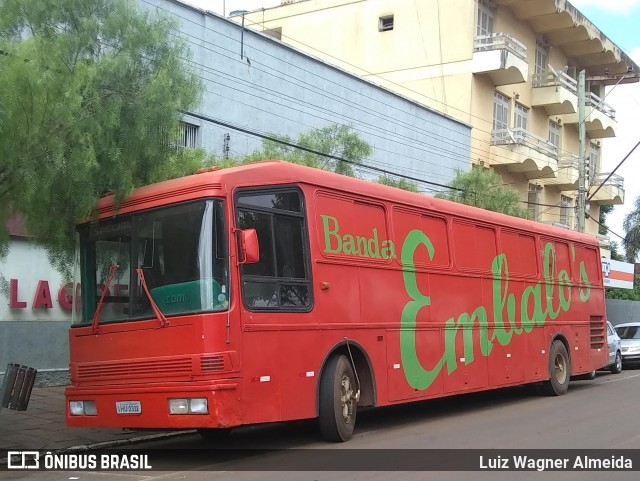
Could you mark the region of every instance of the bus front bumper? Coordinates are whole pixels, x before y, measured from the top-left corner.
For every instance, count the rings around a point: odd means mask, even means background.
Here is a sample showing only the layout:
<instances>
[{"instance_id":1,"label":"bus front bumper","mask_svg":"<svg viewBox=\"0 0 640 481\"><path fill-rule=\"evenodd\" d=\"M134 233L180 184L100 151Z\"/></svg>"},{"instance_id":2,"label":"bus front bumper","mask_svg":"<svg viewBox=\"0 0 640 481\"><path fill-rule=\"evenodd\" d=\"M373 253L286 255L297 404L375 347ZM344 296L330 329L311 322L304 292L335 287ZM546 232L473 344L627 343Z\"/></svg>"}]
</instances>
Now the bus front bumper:
<instances>
[{"instance_id":1,"label":"bus front bumper","mask_svg":"<svg viewBox=\"0 0 640 481\"><path fill-rule=\"evenodd\" d=\"M240 409L237 380L212 383L172 383L161 386L151 385L68 387L65 392L66 404L66 424L71 427L107 427L130 428L183 429L229 427L241 425Z\"/></svg>"}]
</instances>

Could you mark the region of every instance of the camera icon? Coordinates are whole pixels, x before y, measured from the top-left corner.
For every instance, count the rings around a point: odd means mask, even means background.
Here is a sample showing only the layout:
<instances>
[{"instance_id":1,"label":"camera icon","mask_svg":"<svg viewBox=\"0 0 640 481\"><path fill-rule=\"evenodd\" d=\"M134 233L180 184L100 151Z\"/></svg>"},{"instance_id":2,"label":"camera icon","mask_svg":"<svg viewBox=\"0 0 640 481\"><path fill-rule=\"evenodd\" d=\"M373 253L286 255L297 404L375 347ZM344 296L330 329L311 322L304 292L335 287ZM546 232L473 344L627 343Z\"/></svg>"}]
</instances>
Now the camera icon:
<instances>
[{"instance_id":1,"label":"camera icon","mask_svg":"<svg viewBox=\"0 0 640 481\"><path fill-rule=\"evenodd\" d=\"M39 469L40 465L39 461L40 453L37 451L8 451L8 461L7 468L9 469L22 470Z\"/></svg>"}]
</instances>

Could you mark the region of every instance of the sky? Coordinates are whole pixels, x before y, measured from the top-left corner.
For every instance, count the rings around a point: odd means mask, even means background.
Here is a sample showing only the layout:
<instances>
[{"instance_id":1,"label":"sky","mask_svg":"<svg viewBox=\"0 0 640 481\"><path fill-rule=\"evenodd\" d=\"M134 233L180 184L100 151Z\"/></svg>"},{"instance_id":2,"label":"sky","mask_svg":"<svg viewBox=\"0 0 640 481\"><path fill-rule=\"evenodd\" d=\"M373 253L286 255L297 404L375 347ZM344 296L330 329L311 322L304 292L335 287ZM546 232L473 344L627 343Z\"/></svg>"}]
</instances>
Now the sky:
<instances>
[{"instance_id":1,"label":"sky","mask_svg":"<svg viewBox=\"0 0 640 481\"><path fill-rule=\"evenodd\" d=\"M636 61L640 65L640 35L638 31L640 24L640 0L572 0L571 3L576 7L597 27L619 47ZM640 83L624 84L609 90L605 101L616 109L616 118L618 122L615 138L602 140L602 172L610 172L631 150L640 139ZM625 178L625 205L616 206L607 219L607 224L611 231L624 236L622 225L624 217L633 208L634 200L640 196L640 146L616 172ZM282 0L182 0L186 2L221 14L224 8L227 14L235 10L250 10L279 5ZM610 238L620 244L620 239L611 233Z\"/></svg>"}]
</instances>

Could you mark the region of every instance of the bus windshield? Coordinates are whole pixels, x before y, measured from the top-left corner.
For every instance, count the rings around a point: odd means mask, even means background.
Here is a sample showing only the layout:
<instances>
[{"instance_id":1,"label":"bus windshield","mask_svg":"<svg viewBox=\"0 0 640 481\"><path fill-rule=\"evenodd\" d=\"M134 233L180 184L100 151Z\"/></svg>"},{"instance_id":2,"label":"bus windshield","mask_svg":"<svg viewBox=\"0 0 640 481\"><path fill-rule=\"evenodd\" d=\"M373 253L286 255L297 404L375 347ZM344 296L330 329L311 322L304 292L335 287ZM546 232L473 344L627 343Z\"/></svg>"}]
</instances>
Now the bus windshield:
<instances>
[{"instance_id":1,"label":"bus windshield","mask_svg":"<svg viewBox=\"0 0 640 481\"><path fill-rule=\"evenodd\" d=\"M223 205L220 200L201 200L118 217L80 226L79 263L79 279L81 290L74 303L73 324L90 324L98 310L100 323L129 321L153 317L154 313L149 296L165 316L227 309L229 301L228 261ZM142 277L150 294L144 292Z\"/></svg>"}]
</instances>

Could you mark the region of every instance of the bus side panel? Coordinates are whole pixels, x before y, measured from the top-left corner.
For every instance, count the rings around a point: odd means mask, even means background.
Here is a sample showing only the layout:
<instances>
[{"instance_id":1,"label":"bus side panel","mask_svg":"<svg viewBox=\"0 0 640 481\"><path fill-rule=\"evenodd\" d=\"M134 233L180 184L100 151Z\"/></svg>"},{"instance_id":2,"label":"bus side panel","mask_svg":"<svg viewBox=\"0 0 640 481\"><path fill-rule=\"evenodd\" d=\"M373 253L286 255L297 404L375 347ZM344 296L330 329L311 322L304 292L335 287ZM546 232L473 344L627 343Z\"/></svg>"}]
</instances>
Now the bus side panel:
<instances>
[{"instance_id":1,"label":"bus side panel","mask_svg":"<svg viewBox=\"0 0 640 481\"><path fill-rule=\"evenodd\" d=\"M491 330L487 326L486 309L478 307L483 305L483 280L480 275L443 276L431 276L434 280L431 284L433 319L444 328L444 344L439 346L440 352L445 351L444 378L444 393L451 394L471 390L486 389L489 385L487 357L481 352L480 336L486 332L486 336L490 336ZM488 328L481 333L481 324Z\"/></svg>"},{"instance_id":2,"label":"bus side panel","mask_svg":"<svg viewBox=\"0 0 640 481\"><path fill-rule=\"evenodd\" d=\"M544 328L535 326L527 336L528 341L524 355L524 361L526 370L524 382L535 382L547 379L549 374L548 363L548 351Z\"/></svg>"},{"instance_id":3,"label":"bus side panel","mask_svg":"<svg viewBox=\"0 0 640 481\"><path fill-rule=\"evenodd\" d=\"M512 280L499 282L500 289L496 294L494 280L486 279L483 285L486 299L495 296L499 298L485 302L492 307L489 313L489 322L492 327L491 332L492 344L489 359L489 377L491 387L497 387L524 382L529 377L531 368L528 364L528 347L538 340L531 337L531 333L525 333L522 323L521 310L521 303L515 301L521 299L524 288L524 283Z\"/></svg>"},{"instance_id":4,"label":"bus side panel","mask_svg":"<svg viewBox=\"0 0 640 481\"><path fill-rule=\"evenodd\" d=\"M340 324L358 322L360 318L360 293L358 268L352 265L335 263L328 261L320 261L316 260L312 261L314 265L313 277L314 297L314 309L309 315L313 318L315 323L324 324ZM324 285L324 289L317 288Z\"/></svg>"},{"instance_id":5,"label":"bus side panel","mask_svg":"<svg viewBox=\"0 0 640 481\"><path fill-rule=\"evenodd\" d=\"M582 322L572 324L570 328L570 343L572 350L570 353L572 373L579 373L591 371L590 367L590 346L589 325Z\"/></svg>"},{"instance_id":6,"label":"bus side panel","mask_svg":"<svg viewBox=\"0 0 640 481\"><path fill-rule=\"evenodd\" d=\"M323 357L323 351L320 340L322 336L321 331L311 328L307 330L289 330L279 332L277 353L278 365L276 372L279 378L281 411L278 420L292 420L316 417L316 391L320 373L320 367ZM302 313L295 316L311 316L307 313Z\"/></svg>"},{"instance_id":7,"label":"bus side panel","mask_svg":"<svg viewBox=\"0 0 640 481\"><path fill-rule=\"evenodd\" d=\"M246 424L275 421L280 419L280 394L279 387L283 377L278 370L278 332L267 330L245 331L243 338L243 384L241 392L242 420Z\"/></svg>"},{"instance_id":8,"label":"bus side panel","mask_svg":"<svg viewBox=\"0 0 640 481\"><path fill-rule=\"evenodd\" d=\"M581 354L572 366L572 374L589 372L607 365L607 359L605 298L602 283L602 266L598 250L590 246L582 246L578 245L570 250L571 262L573 270L572 304L576 307L574 318L580 323L576 326Z\"/></svg>"},{"instance_id":9,"label":"bus side panel","mask_svg":"<svg viewBox=\"0 0 640 481\"><path fill-rule=\"evenodd\" d=\"M389 402L395 402L407 400L413 400L432 397L440 397L443 393L443 381L444 375L441 369L436 375L431 384L425 389L417 388L419 381L418 376L405 372L400 352L400 330L389 330L386 335L387 343L387 395ZM435 367L442 358L443 332L439 327L424 327L415 330L415 348L422 368L430 371L435 369Z\"/></svg>"},{"instance_id":10,"label":"bus side panel","mask_svg":"<svg viewBox=\"0 0 640 481\"><path fill-rule=\"evenodd\" d=\"M404 287L402 274L401 270L386 267L370 266L357 267L359 283L360 303L360 320L368 326L394 326L400 326L402 310L405 304L411 300Z\"/></svg>"}]
</instances>

